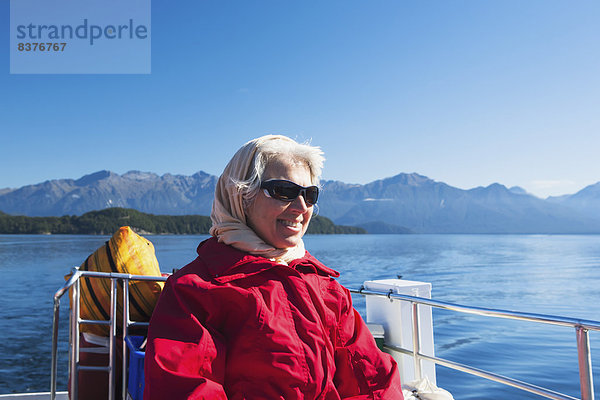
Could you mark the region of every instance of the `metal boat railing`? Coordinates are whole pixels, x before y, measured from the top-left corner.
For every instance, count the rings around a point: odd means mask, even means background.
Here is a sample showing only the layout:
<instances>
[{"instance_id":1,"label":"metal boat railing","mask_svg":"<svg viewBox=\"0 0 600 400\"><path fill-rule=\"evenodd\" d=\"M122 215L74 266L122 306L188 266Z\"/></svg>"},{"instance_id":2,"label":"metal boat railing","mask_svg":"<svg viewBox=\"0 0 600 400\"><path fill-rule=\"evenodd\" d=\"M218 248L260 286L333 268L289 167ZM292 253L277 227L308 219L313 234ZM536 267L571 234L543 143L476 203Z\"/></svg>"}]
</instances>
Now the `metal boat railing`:
<instances>
[{"instance_id":1,"label":"metal boat railing","mask_svg":"<svg viewBox=\"0 0 600 400\"><path fill-rule=\"evenodd\" d=\"M123 300L123 328L121 333L122 349L122 399L127 397L127 348L124 343L130 327L148 327L148 322L130 321L129 304L129 281L167 281L165 277L84 271L74 268L70 278L54 295L51 379L51 400L55 400L56 394L58 359L58 342L60 307L60 300L65 293L72 289L72 306L70 312L69 342L70 346L69 356L70 392L73 399L78 399L78 375L80 371L103 371L108 373L109 400L114 400L115 392L116 353L117 329L117 288L121 283ZM388 292L373 291L362 288L350 289L351 293L369 296L375 296L408 302L412 305L412 339L414 344L412 349L384 344L384 348L413 357L417 379L421 377L421 361L427 361L497 382L548 398L558 400L577 400L576 398L545 388L463 364L421 353L419 346L419 330L418 305L429 306L458 312L491 317L528 321L574 328L576 333L581 393L581 400L594 400L594 391L588 331L600 331L600 322L596 321L540 314L467 306L426 298ZM109 279L111 283L110 304L110 320L83 320L80 315L80 282L83 277L98 279ZM87 366L79 364L79 353L87 350L79 346L80 324L109 325L109 364L105 366Z\"/></svg>"},{"instance_id":2,"label":"metal boat railing","mask_svg":"<svg viewBox=\"0 0 600 400\"><path fill-rule=\"evenodd\" d=\"M114 400L115 395L117 336L117 289L120 282L122 287L123 305L123 328L121 333L122 347L122 399L127 398L127 347L124 342L130 327L148 327L148 322L130 321L129 304L129 281L166 281L167 277L138 275L84 271L74 268L70 277L67 281L54 295L53 331L52 340L51 389L50 400L55 400L56 392L58 361L58 340L60 309L60 298L71 289L72 293L72 305L70 315L69 341L70 345L69 359L70 389L70 398L78 400L78 375L80 371L101 371L108 372L108 392L109 400ZM111 283L110 304L110 320L83 320L80 315L80 296L81 290L80 283L82 277L101 279L110 279ZM102 325L109 326L109 362L107 366L94 366L80 365L79 358L80 352L86 352L86 348L80 348L80 324Z\"/></svg>"},{"instance_id":3,"label":"metal boat railing","mask_svg":"<svg viewBox=\"0 0 600 400\"><path fill-rule=\"evenodd\" d=\"M413 348L411 349L383 344L384 348L414 357L416 377L421 379L421 361L429 361L453 369L491 380L551 399L560 400L577 400L574 397L545 388L463 364L437 357L422 354L419 345L419 332L418 305L424 305L459 312L483 316L536 322L546 324L570 327L575 329L577 346L581 396L581 400L594 400L594 391L590 348L588 331L600 331L600 322L596 321L541 314L519 312L506 310L467 306L426 298L394 293L394 291L384 292L368 290L362 287L358 290L350 289L351 293L369 296L386 297L392 301L397 300L411 303L412 327L412 338Z\"/></svg>"}]
</instances>

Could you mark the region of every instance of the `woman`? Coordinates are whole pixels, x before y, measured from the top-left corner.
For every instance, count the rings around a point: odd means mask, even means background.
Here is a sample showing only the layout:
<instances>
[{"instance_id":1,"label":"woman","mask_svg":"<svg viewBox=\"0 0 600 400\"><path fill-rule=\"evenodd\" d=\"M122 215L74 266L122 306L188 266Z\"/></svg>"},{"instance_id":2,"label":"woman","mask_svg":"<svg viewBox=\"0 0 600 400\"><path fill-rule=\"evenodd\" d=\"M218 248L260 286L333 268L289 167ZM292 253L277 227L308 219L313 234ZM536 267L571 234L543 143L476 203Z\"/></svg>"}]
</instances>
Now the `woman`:
<instances>
[{"instance_id":1,"label":"woman","mask_svg":"<svg viewBox=\"0 0 600 400\"><path fill-rule=\"evenodd\" d=\"M374 340L357 312L353 309L349 292L334 279L340 274L321 263L305 251L302 238L308 226L319 193L317 185L324 159L319 148L297 143L284 136L268 135L248 142L235 154L218 180L213 204L211 238L198 245L198 258L169 278L151 320L145 362L145 400L164 399L340 399L349 398L402 399L399 375L393 358L377 349Z\"/></svg>"}]
</instances>

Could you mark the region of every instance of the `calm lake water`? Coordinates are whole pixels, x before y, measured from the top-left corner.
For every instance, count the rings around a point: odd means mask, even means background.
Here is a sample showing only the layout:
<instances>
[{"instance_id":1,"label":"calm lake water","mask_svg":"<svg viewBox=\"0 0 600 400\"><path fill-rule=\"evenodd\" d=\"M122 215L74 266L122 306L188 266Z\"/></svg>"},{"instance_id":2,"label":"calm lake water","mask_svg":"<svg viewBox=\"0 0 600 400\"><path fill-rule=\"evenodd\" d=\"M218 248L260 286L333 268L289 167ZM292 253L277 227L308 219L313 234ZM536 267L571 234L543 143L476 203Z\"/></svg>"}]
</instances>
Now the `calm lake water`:
<instances>
[{"instance_id":1,"label":"calm lake water","mask_svg":"<svg viewBox=\"0 0 600 400\"><path fill-rule=\"evenodd\" d=\"M600 235L552 235L315 235L305 237L306 248L327 265L341 272L340 282L348 287L359 287L364 280L392 278L399 274L406 279L433 283L433 298L464 304L600 320ZM0 303L0 393L49 390L50 352L53 293L64 283L63 276L109 238L101 236L35 236L0 235L0 272L5 283ZM579 382L574 329L543 326L539 324L487 318L434 310L435 351L438 356L557 390L579 398ZM452 392L456 399L536 399L540 397L437 366L437 384ZM163 273L178 268L195 258L195 247L207 236L146 236L153 242ZM66 390L67 301L63 300L59 389ZM600 397L600 333L590 332L596 387L596 398ZM364 315L364 299L357 295L354 306Z\"/></svg>"}]
</instances>

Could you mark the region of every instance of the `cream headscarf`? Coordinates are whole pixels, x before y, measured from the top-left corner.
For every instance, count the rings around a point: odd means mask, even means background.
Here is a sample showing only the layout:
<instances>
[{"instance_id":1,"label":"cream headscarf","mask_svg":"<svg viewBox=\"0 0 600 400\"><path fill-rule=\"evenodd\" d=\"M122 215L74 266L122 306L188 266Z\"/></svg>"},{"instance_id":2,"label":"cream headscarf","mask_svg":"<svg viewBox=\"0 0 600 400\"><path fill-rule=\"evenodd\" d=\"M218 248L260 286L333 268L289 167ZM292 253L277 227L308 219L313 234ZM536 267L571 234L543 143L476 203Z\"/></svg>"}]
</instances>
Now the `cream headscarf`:
<instances>
[{"instance_id":1,"label":"cream headscarf","mask_svg":"<svg viewBox=\"0 0 600 400\"><path fill-rule=\"evenodd\" d=\"M296 143L290 138L279 135L267 135L250 141L241 147L228 164L217 182L211 216L212 224L210 235L217 237L219 241L251 254L257 255L274 260L281 263L286 264L295 259L302 257L306 254L302 238L295 247L284 249L275 248L262 240L246 223L246 216L241 192L236 182L247 180L253 172L253 163L258 150L265 142L272 140L282 140Z\"/></svg>"}]
</instances>

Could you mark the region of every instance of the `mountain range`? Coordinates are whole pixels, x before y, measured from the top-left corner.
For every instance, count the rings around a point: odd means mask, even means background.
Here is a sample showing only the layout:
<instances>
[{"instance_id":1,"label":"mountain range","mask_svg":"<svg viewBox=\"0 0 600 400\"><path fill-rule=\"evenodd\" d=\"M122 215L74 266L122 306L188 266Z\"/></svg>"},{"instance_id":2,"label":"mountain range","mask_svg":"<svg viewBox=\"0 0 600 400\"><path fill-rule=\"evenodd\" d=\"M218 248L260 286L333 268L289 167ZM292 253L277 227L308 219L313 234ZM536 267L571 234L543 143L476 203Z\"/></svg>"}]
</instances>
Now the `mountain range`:
<instances>
[{"instance_id":1,"label":"mountain range","mask_svg":"<svg viewBox=\"0 0 600 400\"><path fill-rule=\"evenodd\" d=\"M337 224L363 227L371 233L600 233L600 182L589 186L574 194L540 199L517 187L509 188L497 183L467 190L456 188L415 173L398 175L361 185L328 180L321 182L322 190L318 204L319 214L328 217ZM0 189L0 211L14 215L43 216L80 215L89 211L115 207L132 208L146 213L170 215L187 215L191 214L210 215L212 200L217 177L201 171L190 176L166 174L161 176L149 172L131 171L121 175L108 171L100 171L76 179L58 179L14 189Z\"/></svg>"}]
</instances>

